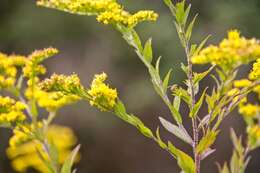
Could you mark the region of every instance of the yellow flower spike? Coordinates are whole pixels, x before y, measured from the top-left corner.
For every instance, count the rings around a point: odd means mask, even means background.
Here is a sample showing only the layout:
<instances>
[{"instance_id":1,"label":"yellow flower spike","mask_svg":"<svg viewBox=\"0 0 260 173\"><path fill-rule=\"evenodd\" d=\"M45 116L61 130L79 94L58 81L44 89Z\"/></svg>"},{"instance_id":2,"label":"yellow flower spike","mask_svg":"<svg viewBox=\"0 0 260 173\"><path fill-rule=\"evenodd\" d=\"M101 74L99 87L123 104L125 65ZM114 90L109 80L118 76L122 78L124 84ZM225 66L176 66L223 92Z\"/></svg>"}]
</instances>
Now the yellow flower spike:
<instances>
[{"instance_id":1,"label":"yellow flower spike","mask_svg":"<svg viewBox=\"0 0 260 173\"><path fill-rule=\"evenodd\" d=\"M89 96L90 94L91 100L90 98L90 103L92 106L96 106L98 108L102 111L109 111L113 109L116 103L118 96L116 89L112 89L106 84L103 82L107 79L107 75L104 73L98 75L97 76L96 74L92 82L91 87L88 91Z\"/></svg>"},{"instance_id":2,"label":"yellow flower spike","mask_svg":"<svg viewBox=\"0 0 260 173\"><path fill-rule=\"evenodd\" d=\"M123 25L129 27L133 27L140 23L144 21L156 21L158 17L158 14L152 11L140 11L132 15L127 11L124 10L123 6L119 4L116 0L65 0L67 1L61 0L40 0L36 2L38 5L56 9L72 13L83 15L93 15L97 16L97 21L104 24L118 24Z\"/></svg>"},{"instance_id":3,"label":"yellow flower spike","mask_svg":"<svg viewBox=\"0 0 260 173\"><path fill-rule=\"evenodd\" d=\"M260 58L258 58L256 62L253 64L253 68L251 74L250 72L249 78L253 80L260 80Z\"/></svg>"},{"instance_id":4,"label":"yellow flower spike","mask_svg":"<svg viewBox=\"0 0 260 173\"><path fill-rule=\"evenodd\" d=\"M58 53L58 50L54 48L46 48L46 49L34 51L30 56L29 54L29 59L26 61L25 66L23 69L23 75L34 80L33 77L34 79L37 75L44 74L46 72L46 68L45 70L44 66L40 65L41 62L50 57Z\"/></svg>"},{"instance_id":5,"label":"yellow flower spike","mask_svg":"<svg viewBox=\"0 0 260 173\"><path fill-rule=\"evenodd\" d=\"M246 79L241 79L243 80L238 80L234 81L234 87L239 88L250 87L248 86L252 85L252 82L250 80Z\"/></svg>"},{"instance_id":6,"label":"yellow flower spike","mask_svg":"<svg viewBox=\"0 0 260 173\"><path fill-rule=\"evenodd\" d=\"M252 125L254 126L249 126L247 129L249 144L249 146L253 149L259 146L260 146L260 126L258 125Z\"/></svg>"},{"instance_id":7,"label":"yellow flower spike","mask_svg":"<svg viewBox=\"0 0 260 173\"><path fill-rule=\"evenodd\" d=\"M14 85L16 81L17 67L19 67L24 65L26 61L26 58L22 56L16 55L11 55L9 56L5 54L1 53L0 54L0 89L8 89L14 86Z\"/></svg>"},{"instance_id":8,"label":"yellow flower spike","mask_svg":"<svg viewBox=\"0 0 260 173\"><path fill-rule=\"evenodd\" d=\"M228 32L228 38L227 38L222 41L216 46L212 46L212 45L201 50L199 54L192 57L192 63L197 64L205 64L209 63L220 66L222 69L227 70L231 70L243 64L247 64L252 61L260 57L260 42L255 39L247 39L241 36L240 35L239 31L235 30L232 30Z\"/></svg>"},{"instance_id":9,"label":"yellow flower spike","mask_svg":"<svg viewBox=\"0 0 260 173\"><path fill-rule=\"evenodd\" d=\"M260 106L258 105L248 104L243 105L239 106L239 113L243 115L245 117L247 117L252 118L257 116L260 112Z\"/></svg>"},{"instance_id":10,"label":"yellow flower spike","mask_svg":"<svg viewBox=\"0 0 260 173\"><path fill-rule=\"evenodd\" d=\"M8 156L12 161L11 163L14 169L18 172L26 172L28 168L33 168L37 170L42 173L49 173L48 169L38 156L36 147L46 160L49 160L48 156L40 143L35 140L28 140L21 142L15 140L21 140L25 139L23 134L15 132L14 136L10 139L14 139L14 144L12 146L10 140L10 145L6 152ZM76 143L77 139L74 133L70 128L62 126L57 125L53 125L48 128L47 135L48 141L54 144L58 151L58 161L61 165L69 155L72 149ZM79 154L75 161L75 162L79 161Z\"/></svg>"},{"instance_id":11,"label":"yellow flower spike","mask_svg":"<svg viewBox=\"0 0 260 173\"><path fill-rule=\"evenodd\" d=\"M3 124L15 124L24 121L26 117L23 112L23 111L26 107L26 105L18 101L16 101L12 99L9 97L4 97L0 96L0 125Z\"/></svg>"},{"instance_id":12,"label":"yellow flower spike","mask_svg":"<svg viewBox=\"0 0 260 173\"><path fill-rule=\"evenodd\" d=\"M63 94L78 94L78 91L83 89L83 87L81 84L79 77L75 74L73 74L69 76L53 74L50 79L46 79L39 84L39 88L43 90L43 91L50 92L61 91L65 93Z\"/></svg>"}]
</instances>

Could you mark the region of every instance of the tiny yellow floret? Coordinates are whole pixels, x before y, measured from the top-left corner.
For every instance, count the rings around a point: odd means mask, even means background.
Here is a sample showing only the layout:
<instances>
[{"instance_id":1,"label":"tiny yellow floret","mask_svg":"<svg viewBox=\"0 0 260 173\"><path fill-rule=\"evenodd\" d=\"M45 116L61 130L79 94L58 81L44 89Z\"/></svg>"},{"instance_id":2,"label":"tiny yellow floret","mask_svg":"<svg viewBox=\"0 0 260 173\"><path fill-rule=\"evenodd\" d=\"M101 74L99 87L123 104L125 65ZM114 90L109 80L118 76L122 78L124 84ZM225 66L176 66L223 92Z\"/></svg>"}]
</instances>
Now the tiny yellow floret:
<instances>
[{"instance_id":1,"label":"tiny yellow floret","mask_svg":"<svg viewBox=\"0 0 260 173\"><path fill-rule=\"evenodd\" d=\"M95 75L93 82L92 80L91 88L88 90L88 94L91 96L90 103L93 107L94 106L98 107L101 111L109 111L113 109L116 103L118 95L116 89L112 89L106 84L103 82L107 79L107 75L105 73L101 73L103 74Z\"/></svg>"}]
</instances>

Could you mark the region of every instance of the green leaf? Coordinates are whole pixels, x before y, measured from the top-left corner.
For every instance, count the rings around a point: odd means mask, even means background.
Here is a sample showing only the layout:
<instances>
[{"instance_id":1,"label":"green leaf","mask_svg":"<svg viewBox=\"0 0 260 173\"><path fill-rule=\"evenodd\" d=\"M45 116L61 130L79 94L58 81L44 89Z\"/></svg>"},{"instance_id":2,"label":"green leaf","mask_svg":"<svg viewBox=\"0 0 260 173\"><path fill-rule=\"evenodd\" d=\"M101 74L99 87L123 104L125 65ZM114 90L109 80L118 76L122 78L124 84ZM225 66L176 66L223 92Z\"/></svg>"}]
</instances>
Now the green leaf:
<instances>
[{"instance_id":1,"label":"green leaf","mask_svg":"<svg viewBox=\"0 0 260 173\"><path fill-rule=\"evenodd\" d=\"M178 124L182 124L182 117L178 110L174 109L176 108L170 104L171 105L168 105L170 109L171 113L173 117L176 121Z\"/></svg>"},{"instance_id":2,"label":"green leaf","mask_svg":"<svg viewBox=\"0 0 260 173\"><path fill-rule=\"evenodd\" d=\"M197 44L192 44L190 50L190 57L194 57L193 56L196 50L197 46Z\"/></svg>"},{"instance_id":3,"label":"green leaf","mask_svg":"<svg viewBox=\"0 0 260 173\"><path fill-rule=\"evenodd\" d=\"M159 117L159 119L161 123L164 127L167 130L171 133L175 135L177 137L181 139L185 142L191 145L192 145L193 141L192 139L184 128L181 128L173 124L161 117Z\"/></svg>"},{"instance_id":4,"label":"green leaf","mask_svg":"<svg viewBox=\"0 0 260 173\"><path fill-rule=\"evenodd\" d=\"M187 22L187 18L188 19L191 7L191 4L189 4L189 5L185 11L183 22L184 27L185 26ZM185 1L184 2L185 4Z\"/></svg>"},{"instance_id":5,"label":"green leaf","mask_svg":"<svg viewBox=\"0 0 260 173\"><path fill-rule=\"evenodd\" d=\"M179 111L181 100L179 96L175 96L174 99L173 105L176 110Z\"/></svg>"},{"instance_id":6,"label":"green leaf","mask_svg":"<svg viewBox=\"0 0 260 173\"><path fill-rule=\"evenodd\" d=\"M151 63L152 61L153 56L152 45L152 39L149 39L145 44L145 46L143 51L143 55L147 61L147 62Z\"/></svg>"},{"instance_id":7,"label":"green leaf","mask_svg":"<svg viewBox=\"0 0 260 173\"><path fill-rule=\"evenodd\" d=\"M182 63L181 64L181 69L186 73L184 74L188 74L188 66L187 66Z\"/></svg>"},{"instance_id":8,"label":"green leaf","mask_svg":"<svg viewBox=\"0 0 260 173\"><path fill-rule=\"evenodd\" d=\"M230 173L226 162L221 170L220 166L218 166L219 172L220 173Z\"/></svg>"},{"instance_id":9,"label":"green leaf","mask_svg":"<svg viewBox=\"0 0 260 173\"><path fill-rule=\"evenodd\" d=\"M185 20L184 22L185 16L185 0L184 0L181 2L177 3L175 7L176 7L176 14L175 14L177 22L182 25L184 25Z\"/></svg>"},{"instance_id":10,"label":"green leaf","mask_svg":"<svg viewBox=\"0 0 260 173\"><path fill-rule=\"evenodd\" d=\"M208 75L212 70L215 66L211 66L209 69L204 72L200 73L194 73L194 79L193 80L194 84L197 84L198 83Z\"/></svg>"},{"instance_id":11,"label":"green leaf","mask_svg":"<svg viewBox=\"0 0 260 173\"><path fill-rule=\"evenodd\" d=\"M187 91L187 90L182 89L184 88L179 87L175 87L172 91L174 96L178 96L179 97L184 101L190 106L191 102L191 100L190 96Z\"/></svg>"},{"instance_id":12,"label":"green leaf","mask_svg":"<svg viewBox=\"0 0 260 173\"><path fill-rule=\"evenodd\" d=\"M198 55L202 48L203 48L207 41L210 37L210 35L208 35L200 44L197 48L195 52L194 51L194 55Z\"/></svg>"},{"instance_id":13,"label":"green leaf","mask_svg":"<svg viewBox=\"0 0 260 173\"><path fill-rule=\"evenodd\" d=\"M153 138L154 137L152 132L149 128L142 124L137 124L137 127L141 133L145 136L149 138Z\"/></svg>"},{"instance_id":14,"label":"green leaf","mask_svg":"<svg viewBox=\"0 0 260 173\"><path fill-rule=\"evenodd\" d=\"M160 74L160 61L162 57L161 56L157 59L156 63L156 67L155 67L158 74Z\"/></svg>"},{"instance_id":15,"label":"green leaf","mask_svg":"<svg viewBox=\"0 0 260 173\"><path fill-rule=\"evenodd\" d=\"M179 166L182 170L185 173L195 173L195 164L192 158L188 155L182 151L178 149L170 142L168 142L168 147L170 152L176 157L177 161L177 162Z\"/></svg>"},{"instance_id":16,"label":"green leaf","mask_svg":"<svg viewBox=\"0 0 260 173\"><path fill-rule=\"evenodd\" d=\"M236 151L233 151L233 152L230 163L230 167L231 173L240 173L241 171L240 170L240 166L241 168L239 157Z\"/></svg>"},{"instance_id":17,"label":"green leaf","mask_svg":"<svg viewBox=\"0 0 260 173\"><path fill-rule=\"evenodd\" d=\"M118 101L114 108L114 111L117 116L123 120L128 122L129 121L128 118L129 120L128 115L126 112L126 109L122 101L118 100Z\"/></svg>"},{"instance_id":18,"label":"green leaf","mask_svg":"<svg viewBox=\"0 0 260 173\"><path fill-rule=\"evenodd\" d=\"M36 148L36 152L39 158L47 168L49 171L49 172L54 173L55 173L55 168L54 168L52 163L48 160L45 159L45 155L44 157L42 153L36 146L35 150Z\"/></svg>"},{"instance_id":19,"label":"green leaf","mask_svg":"<svg viewBox=\"0 0 260 173\"><path fill-rule=\"evenodd\" d=\"M78 147L75 147L69 156L65 161L61 169L61 173L71 173L72 171L71 172L73 164L75 161L75 160L80 148L80 145L76 146Z\"/></svg>"},{"instance_id":20,"label":"green leaf","mask_svg":"<svg viewBox=\"0 0 260 173\"><path fill-rule=\"evenodd\" d=\"M160 135L160 131L159 127L157 127L156 134L156 140L159 145L161 148L166 149L167 147L167 146L161 139Z\"/></svg>"},{"instance_id":21,"label":"green leaf","mask_svg":"<svg viewBox=\"0 0 260 173\"><path fill-rule=\"evenodd\" d=\"M151 130L143 124L143 122L136 116L132 114L130 115L127 113L124 105L119 99L118 102L115 106L114 111L114 112L119 118L130 124L134 126L145 136L151 138L153 138L153 134Z\"/></svg>"},{"instance_id":22,"label":"green leaf","mask_svg":"<svg viewBox=\"0 0 260 173\"><path fill-rule=\"evenodd\" d=\"M187 40L190 40L192 33L195 22L198 15L195 15L195 16L189 25L186 31L185 35Z\"/></svg>"},{"instance_id":23,"label":"green leaf","mask_svg":"<svg viewBox=\"0 0 260 173\"><path fill-rule=\"evenodd\" d=\"M80 145L78 145L71 153L67 159L65 161L61 169L61 173L71 173L73 164L78 153L80 148Z\"/></svg>"},{"instance_id":24,"label":"green leaf","mask_svg":"<svg viewBox=\"0 0 260 173\"><path fill-rule=\"evenodd\" d=\"M200 154L201 154L205 151L215 142L217 134L219 133L215 131L208 131L204 137L203 137L199 143L196 148L196 152Z\"/></svg>"},{"instance_id":25,"label":"green leaf","mask_svg":"<svg viewBox=\"0 0 260 173\"><path fill-rule=\"evenodd\" d=\"M195 118L197 116L199 109L200 111L200 107L201 107L204 100L207 88L203 91L203 93L199 100L195 105L191 112L190 111L190 115L188 115L192 118Z\"/></svg>"},{"instance_id":26,"label":"green leaf","mask_svg":"<svg viewBox=\"0 0 260 173\"><path fill-rule=\"evenodd\" d=\"M164 92L166 92L168 87L169 81L172 71L172 69L170 69L164 78L163 82L163 86Z\"/></svg>"},{"instance_id":27,"label":"green leaf","mask_svg":"<svg viewBox=\"0 0 260 173\"><path fill-rule=\"evenodd\" d=\"M164 2L169 8L173 15L175 16L176 12L176 9L173 3L172 4L172 0L164 0Z\"/></svg>"}]
</instances>

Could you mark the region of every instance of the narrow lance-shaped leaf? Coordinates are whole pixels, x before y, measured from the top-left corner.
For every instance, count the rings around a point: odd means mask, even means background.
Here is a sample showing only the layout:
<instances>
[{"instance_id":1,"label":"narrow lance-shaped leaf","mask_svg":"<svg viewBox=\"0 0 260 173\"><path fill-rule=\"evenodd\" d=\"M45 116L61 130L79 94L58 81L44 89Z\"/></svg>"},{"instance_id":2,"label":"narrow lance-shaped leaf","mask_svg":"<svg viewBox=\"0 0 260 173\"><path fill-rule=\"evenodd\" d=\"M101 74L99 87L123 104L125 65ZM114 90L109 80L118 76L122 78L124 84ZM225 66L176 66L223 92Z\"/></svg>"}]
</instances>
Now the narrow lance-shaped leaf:
<instances>
[{"instance_id":1,"label":"narrow lance-shaped leaf","mask_svg":"<svg viewBox=\"0 0 260 173\"><path fill-rule=\"evenodd\" d=\"M192 139L185 130L185 129L180 128L177 126L173 124L161 117L159 117L160 122L161 122L165 129L169 131L169 132L173 134L177 137L181 139L185 142L191 145L192 145L193 141Z\"/></svg>"},{"instance_id":2,"label":"narrow lance-shaped leaf","mask_svg":"<svg viewBox=\"0 0 260 173\"><path fill-rule=\"evenodd\" d=\"M152 39L149 39L145 44L144 50L143 51L143 55L149 64L150 63L152 62L153 55L152 46Z\"/></svg>"},{"instance_id":3,"label":"narrow lance-shaped leaf","mask_svg":"<svg viewBox=\"0 0 260 173\"><path fill-rule=\"evenodd\" d=\"M158 74L160 74L160 61L162 57L161 56L157 59L155 68Z\"/></svg>"},{"instance_id":4,"label":"narrow lance-shaped leaf","mask_svg":"<svg viewBox=\"0 0 260 173\"><path fill-rule=\"evenodd\" d=\"M174 98L173 105L176 110L179 111L181 100L179 96L175 96Z\"/></svg>"},{"instance_id":5,"label":"narrow lance-shaped leaf","mask_svg":"<svg viewBox=\"0 0 260 173\"><path fill-rule=\"evenodd\" d=\"M198 15L195 15L195 16L189 25L186 31L185 35L187 40L190 40L192 33L195 22Z\"/></svg>"},{"instance_id":6,"label":"narrow lance-shaped leaf","mask_svg":"<svg viewBox=\"0 0 260 173\"><path fill-rule=\"evenodd\" d=\"M164 0L164 2L169 8L173 15L174 17L176 14L176 9L173 3L172 4L172 0Z\"/></svg>"},{"instance_id":7,"label":"narrow lance-shaped leaf","mask_svg":"<svg viewBox=\"0 0 260 173\"><path fill-rule=\"evenodd\" d=\"M185 11L184 15L183 24L185 26L188 18L189 16L190 11L191 7L191 4L189 4ZM185 0L183 3L185 4Z\"/></svg>"},{"instance_id":8,"label":"narrow lance-shaped leaf","mask_svg":"<svg viewBox=\"0 0 260 173\"><path fill-rule=\"evenodd\" d=\"M156 140L159 145L161 148L166 149L167 147L167 146L161 139L160 135L160 131L159 127L157 127L156 134Z\"/></svg>"},{"instance_id":9,"label":"narrow lance-shaped leaf","mask_svg":"<svg viewBox=\"0 0 260 173\"><path fill-rule=\"evenodd\" d=\"M204 46L209 38L210 38L210 35L208 35L199 45L194 53L194 55L197 55L201 50Z\"/></svg>"},{"instance_id":10,"label":"narrow lance-shaped leaf","mask_svg":"<svg viewBox=\"0 0 260 173\"><path fill-rule=\"evenodd\" d=\"M78 145L71 153L67 159L65 161L61 169L61 173L71 173L72 171L72 167L78 153L80 148L80 145Z\"/></svg>"},{"instance_id":11,"label":"narrow lance-shaped leaf","mask_svg":"<svg viewBox=\"0 0 260 173\"><path fill-rule=\"evenodd\" d=\"M41 151L36 147L35 150L36 148L36 152L39 158L42 162L46 166L50 173L55 173L55 169L53 164L48 160L46 160Z\"/></svg>"},{"instance_id":12,"label":"narrow lance-shaped leaf","mask_svg":"<svg viewBox=\"0 0 260 173\"><path fill-rule=\"evenodd\" d=\"M199 143L196 148L196 152L200 154L201 154L205 151L215 142L216 138L216 137L218 133L217 131L208 131L204 137L203 137Z\"/></svg>"},{"instance_id":13,"label":"narrow lance-shaped leaf","mask_svg":"<svg viewBox=\"0 0 260 173\"><path fill-rule=\"evenodd\" d=\"M172 69L170 69L166 75L163 81L163 86L164 92L166 92L169 84L169 80L172 72Z\"/></svg>"},{"instance_id":14,"label":"narrow lance-shaped leaf","mask_svg":"<svg viewBox=\"0 0 260 173\"><path fill-rule=\"evenodd\" d=\"M194 80L193 78L194 84L200 83L199 82L207 76L212 70L215 66L211 66L209 69L204 72L200 73L194 73Z\"/></svg>"},{"instance_id":15,"label":"narrow lance-shaped leaf","mask_svg":"<svg viewBox=\"0 0 260 173\"><path fill-rule=\"evenodd\" d=\"M176 15L176 19L178 23L179 24L184 25L185 10L185 0L182 0L184 1L178 3L175 5L176 9L176 13L175 17Z\"/></svg>"},{"instance_id":16,"label":"narrow lance-shaped leaf","mask_svg":"<svg viewBox=\"0 0 260 173\"><path fill-rule=\"evenodd\" d=\"M168 142L168 147L171 153L176 157L177 161L177 162L179 166L182 170L183 172L188 173L195 173L195 164L192 158L188 155L182 151L178 149L170 142Z\"/></svg>"},{"instance_id":17,"label":"narrow lance-shaped leaf","mask_svg":"<svg viewBox=\"0 0 260 173\"><path fill-rule=\"evenodd\" d=\"M203 103L207 88L206 88L203 93L199 100L195 105L191 112L190 111L190 116L191 118L195 118L197 115L199 110L202 105L202 103Z\"/></svg>"}]
</instances>

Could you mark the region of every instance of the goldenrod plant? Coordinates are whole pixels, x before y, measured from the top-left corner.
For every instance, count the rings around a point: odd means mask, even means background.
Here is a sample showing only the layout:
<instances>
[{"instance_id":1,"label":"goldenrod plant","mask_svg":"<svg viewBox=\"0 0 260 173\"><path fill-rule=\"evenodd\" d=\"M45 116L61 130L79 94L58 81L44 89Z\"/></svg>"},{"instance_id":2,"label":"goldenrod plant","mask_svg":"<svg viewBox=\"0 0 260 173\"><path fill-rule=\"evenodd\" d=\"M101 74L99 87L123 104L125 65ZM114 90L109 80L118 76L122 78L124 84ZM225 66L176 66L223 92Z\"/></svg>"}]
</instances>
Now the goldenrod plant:
<instances>
[{"instance_id":1,"label":"goldenrod plant","mask_svg":"<svg viewBox=\"0 0 260 173\"><path fill-rule=\"evenodd\" d=\"M53 121L56 116L59 109L64 106L75 102L80 99L78 96L68 96L61 93L63 92L46 92L40 89L39 84L40 80L40 76L46 72L46 68L41 63L45 60L53 56L58 53L58 50L53 48L49 48L33 52L30 56L26 56L0 54L0 82L2 95L0 97L0 127L11 129L13 131L13 135L9 141L9 146L6 151L8 156L11 160L11 164L16 171L23 173L32 168L42 173L71 173L73 163L79 160L80 156L78 153L79 146L75 147L77 139L73 131L68 127L53 124Z\"/></svg>"},{"instance_id":2,"label":"goldenrod plant","mask_svg":"<svg viewBox=\"0 0 260 173\"><path fill-rule=\"evenodd\" d=\"M191 43L192 32L198 15L189 20L191 5L186 5L185 1L175 2L164 0L164 2L169 8L174 20L174 25L178 34L185 57L181 66L186 76L184 81L185 86L170 84L172 69L162 78L160 71L160 63L161 57L155 60L152 47L152 39L149 39L143 44L135 28L139 23L147 21L156 21L159 16L156 12L149 10L139 11L135 13L131 13L115 0L38 0L37 4L41 6L56 9L74 14L90 16L95 16L99 23L111 26L121 34L126 43L134 49L138 57L142 61L150 76L154 89L168 109L173 119L173 123L162 117L158 117L163 127L178 138L186 143L192 149L192 154L185 153L182 148L177 148L174 142L161 137L159 127L155 131L146 126L136 115L128 112L117 90L106 83L107 73L96 74L89 88L81 84L80 79L75 73L68 76L56 74L45 80L40 80L38 76L46 71L40 62L57 53L56 49L51 48L35 52L27 58L20 56L9 56L3 55L2 58L9 61L3 61L0 84L1 88L10 91L18 100L7 97L0 97L2 106L0 117L2 126L13 129L14 135L10 140L10 146L7 150L8 155L17 171L24 172L28 167L32 167L44 173L72 173L72 164L79 159L78 146L70 153L70 149L76 144L76 138L71 130L67 128L50 124L56 115L57 110L63 106L81 100L86 101L103 112L110 112L127 123L137 128L139 132L159 145L159 147L169 153L177 161L182 173L201 173L200 163L217 150L214 146L217 137L221 132L220 125L231 112L237 108L244 119L247 126L246 137L238 137L231 129L231 138L234 145L234 150L229 164L217 165L220 173L244 173L250 158L249 154L260 146L260 108L259 104L260 94L260 42L256 39L243 37L238 30L229 30L226 38L217 45L205 46L209 36L204 39L200 44ZM237 74L242 65L253 65L250 72L240 79ZM215 86L202 88L201 81L209 75ZM185 116L189 117L193 132L188 131L182 122ZM193 66L205 64L209 66L208 70L201 72L195 72ZM45 108L49 114L46 118L40 119L38 107ZM186 105L189 111L187 116L180 112L180 105ZM16 72L18 67L22 67L23 72L17 81ZM27 85L25 90L21 87L23 78L27 79ZM200 111L202 105L207 105L207 110L205 114ZM67 131L65 136L57 136L57 131ZM257 98L255 102L251 101L251 95ZM23 158L34 158L33 161Z\"/></svg>"}]
</instances>

